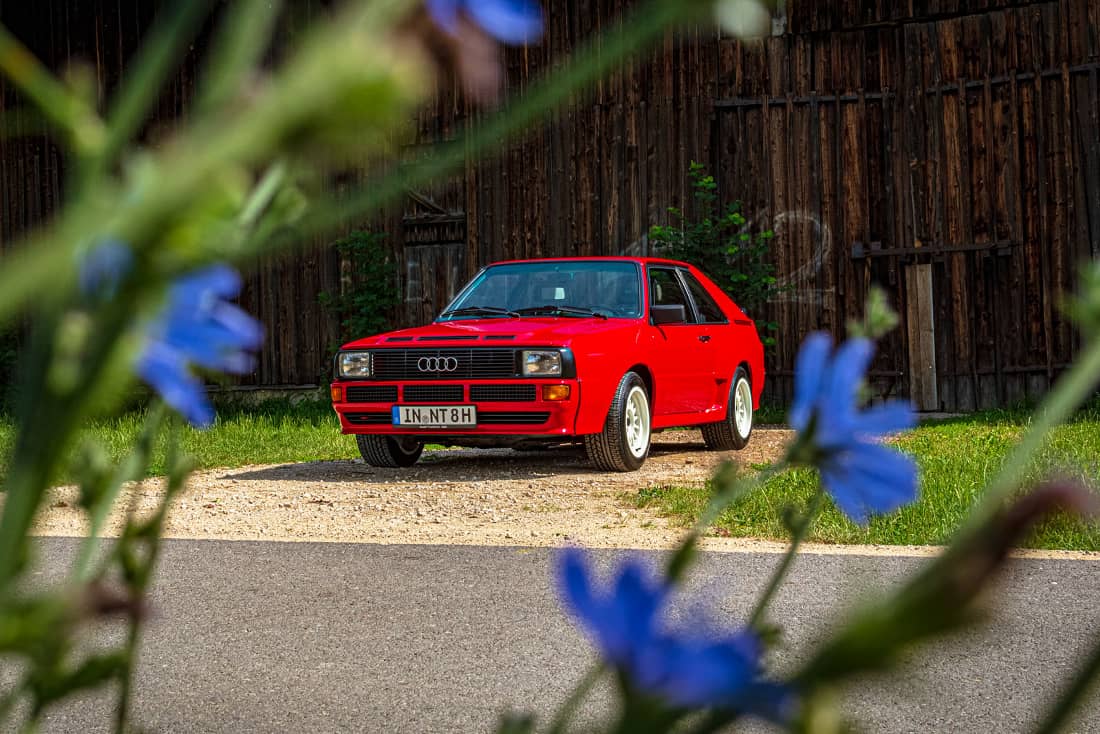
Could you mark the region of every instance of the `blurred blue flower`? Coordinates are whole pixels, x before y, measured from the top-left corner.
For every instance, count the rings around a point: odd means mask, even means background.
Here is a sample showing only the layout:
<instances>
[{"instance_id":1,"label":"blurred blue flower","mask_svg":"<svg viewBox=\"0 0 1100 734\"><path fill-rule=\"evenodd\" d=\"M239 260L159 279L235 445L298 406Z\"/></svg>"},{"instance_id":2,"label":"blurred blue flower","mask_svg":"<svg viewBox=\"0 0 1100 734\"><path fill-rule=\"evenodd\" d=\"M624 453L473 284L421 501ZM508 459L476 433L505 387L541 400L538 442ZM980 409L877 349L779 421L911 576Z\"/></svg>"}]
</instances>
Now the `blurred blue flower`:
<instances>
[{"instance_id":1,"label":"blurred blue flower","mask_svg":"<svg viewBox=\"0 0 1100 734\"><path fill-rule=\"evenodd\" d=\"M543 18L540 4L531 0L427 0L427 9L434 22L445 31L453 35L457 34L459 17L464 14L489 35L501 42L508 44L522 44L540 37L543 30Z\"/></svg>"},{"instance_id":2,"label":"blurred blue flower","mask_svg":"<svg viewBox=\"0 0 1100 734\"><path fill-rule=\"evenodd\" d=\"M146 330L147 342L137 367L138 374L171 406L197 427L207 427L214 422L214 410L207 397L202 381L193 374L192 365L218 371L240 374L250 371L255 363L251 353L260 347L263 337L262 325L235 305L225 300L238 296L242 281L236 271L226 265L216 265L192 273L177 280L169 290L168 302L159 316Z\"/></svg>"},{"instance_id":3,"label":"blurred blue flower","mask_svg":"<svg viewBox=\"0 0 1100 734\"><path fill-rule=\"evenodd\" d=\"M709 634L697 625L693 632L675 632L665 628L659 617L669 598L670 588L663 580L650 580L642 566L634 559L621 564L612 587L601 595L593 589L592 574L585 554L575 549L565 549L558 557L558 574L561 594L568 608L586 630L606 661L623 673L635 691L658 697L676 708L720 708L781 720L791 700L788 689L762 679L761 645L757 637L747 630L730 635Z\"/></svg>"},{"instance_id":4,"label":"blurred blue flower","mask_svg":"<svg viewBox=\"0 0 1100 734\"><path fill-rule=\"evenodd\" d=\"M854 521L865 525L871 513L885 513L916 500L917 478L915 462L905 454L881 445L879 439L885 435L912 427L915 422L914 413L905 401L892 401L861 411L857 409L859 389L873 353L873 345L868 339L850 339L833 352L832 339L825 333L813 333L805 340L796 361L794 398L789 415L790 425L800 433L798 445L807 449L796 457L819 468L824 486L841 510Z\"/></svg>"},{"instance_id":5,"label":"blurred blue flower","mask_svg":"<svg viewBox=\"0 0 1100 734\"><path fill-rule=\"evenodd\" d=\"M94 298L107 300L113 298L122 282L133 266L133 255L131 249L124 243L118 240L108 239L92 246L79 254L78 285L81 294L87 298Z\"/></svg>"}]
</instances>

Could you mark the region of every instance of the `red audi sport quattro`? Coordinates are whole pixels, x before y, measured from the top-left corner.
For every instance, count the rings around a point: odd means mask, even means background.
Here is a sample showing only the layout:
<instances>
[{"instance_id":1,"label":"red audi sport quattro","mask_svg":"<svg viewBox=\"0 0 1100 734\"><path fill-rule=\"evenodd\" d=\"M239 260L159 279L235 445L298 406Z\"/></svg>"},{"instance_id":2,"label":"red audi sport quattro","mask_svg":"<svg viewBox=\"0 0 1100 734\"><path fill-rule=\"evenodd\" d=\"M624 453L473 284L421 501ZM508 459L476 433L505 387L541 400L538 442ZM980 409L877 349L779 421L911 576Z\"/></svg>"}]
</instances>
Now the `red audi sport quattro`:
<instances>
[{"instance_id":1,"label":"red audi sport quattro","mask_svg":"<svg viewBox=\"0 0 1100 734\"><path fill-rule=\"evenodd\" d=\"M658 258L590 257L500 262L483 268L431 325L377 335L346 344L336 356L331 395L344 434L354 434L365 462L378 467L405 467L417 462L425 442L456 446L529 448L582 441L592 463L603 470L628 471L639 469L649 453L652 431L675 426L699 426L707 447L725 450L745 447L764 383L763 349L753 322L713 283L692 265Z\"/></svg>"}]
</instances>

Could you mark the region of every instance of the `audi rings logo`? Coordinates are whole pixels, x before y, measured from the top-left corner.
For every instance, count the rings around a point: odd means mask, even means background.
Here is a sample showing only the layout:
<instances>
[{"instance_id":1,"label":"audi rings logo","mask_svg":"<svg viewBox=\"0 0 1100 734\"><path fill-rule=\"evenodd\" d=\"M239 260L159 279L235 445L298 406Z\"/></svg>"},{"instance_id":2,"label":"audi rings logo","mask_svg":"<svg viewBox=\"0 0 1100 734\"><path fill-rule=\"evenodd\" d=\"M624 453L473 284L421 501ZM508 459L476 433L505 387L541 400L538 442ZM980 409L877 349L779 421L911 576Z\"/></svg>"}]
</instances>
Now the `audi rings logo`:
<instances>
[{"instance_id":1,"label":"audi rings logo","mask_svg":"<svg viewBox=\"0 0 1100 734\"><path fill-rule=\"evenodd\" d=\"M417 362L417 367L420 372L453 372L457 370L458 366L458 360L454 357L440 357L421 357Z\"/></svg>"}]
</instances>

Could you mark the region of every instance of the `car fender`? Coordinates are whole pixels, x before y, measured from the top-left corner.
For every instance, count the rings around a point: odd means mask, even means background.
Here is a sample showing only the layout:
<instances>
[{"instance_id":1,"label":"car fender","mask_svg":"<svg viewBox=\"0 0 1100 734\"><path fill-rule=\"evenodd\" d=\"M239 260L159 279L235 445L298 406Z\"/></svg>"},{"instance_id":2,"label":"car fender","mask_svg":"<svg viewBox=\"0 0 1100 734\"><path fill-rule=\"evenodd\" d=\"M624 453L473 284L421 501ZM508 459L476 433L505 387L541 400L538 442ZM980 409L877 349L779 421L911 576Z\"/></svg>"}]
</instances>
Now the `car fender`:
<instances>
[{"instance_id":1,"label":"car fender","mask_svg":"<svg viewBox=\"0 0 1100 734\"><path fill-rule=\"evenodd\" d=\"M640 328L626 338L593 340L586 339L574 346L581 396L575 426L576 433L580 435L598 433L603 430L612 401L623 376L634 367L640 366L643 378L652 392L652 377L640 348Z\"/></svg>"}]
</instances>

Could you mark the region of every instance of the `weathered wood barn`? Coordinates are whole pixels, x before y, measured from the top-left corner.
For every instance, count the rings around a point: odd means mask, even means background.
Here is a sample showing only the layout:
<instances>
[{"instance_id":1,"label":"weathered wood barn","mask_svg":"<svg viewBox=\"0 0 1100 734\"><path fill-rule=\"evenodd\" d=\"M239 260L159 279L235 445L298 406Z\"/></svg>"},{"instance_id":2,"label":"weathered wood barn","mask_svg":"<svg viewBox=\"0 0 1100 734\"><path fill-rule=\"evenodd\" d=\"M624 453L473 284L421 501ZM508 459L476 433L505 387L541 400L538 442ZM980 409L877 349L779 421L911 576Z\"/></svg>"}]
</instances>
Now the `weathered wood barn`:
<instances>
[{"instance_id":1,"label":"weathered wood barn","mask_svg":"<svg viewBox=\"0 0 1100 734\"><path fill-rule=\"evenodd\" d=\"M880 391L909 396L922 409L969 410L1037 398L1073 357L1080 338L1059 307L1084 259L1100 257L1100 2L1091 0L786 0L770 38L742 43L707 27L669 37L506 149L471 161L451 182L410 194L403 209L367 225L386 230L404 274L402 324L428 319L481 264L500 258L581 254L648 253L648 227L667 221L666 207L688 203L688 164L702 161L715 176L723 199L740 199L755 224L776 230L774 255L780 281L793 287L770 305L779 327L777 348L769 355L770 397L787 399L797 343L812 329L842 333L846 319L858 317L871 284L884 286L902 317L902 327L884 341L871 373ZM317 293L340 288L340 258L323 241L303 254L256 263L244 301L269 327L270 337L251 385L297 385L317 382L338 327L317 303ZM111 89L155 11L141 0L40 1L32 13L0 1L0 19L56 69L73 55L94 65L102 95ZM61 196L65 164L45 137L0 142L0 248L52 211ZM540 46L507 52L508 82L519 91L582 41L617 23L631 3L618 0L547 0L548 30ZM456 95L443 92L417 121L417 146L451 138L481 113ZM193 86L195 59L190 58L162 101L157 115L168 121L185 109ZM7 111L20 104L11 90L2 90L0 106Z\"/></svg>"}]
</instances>

